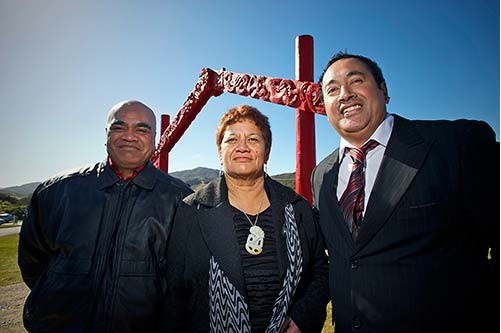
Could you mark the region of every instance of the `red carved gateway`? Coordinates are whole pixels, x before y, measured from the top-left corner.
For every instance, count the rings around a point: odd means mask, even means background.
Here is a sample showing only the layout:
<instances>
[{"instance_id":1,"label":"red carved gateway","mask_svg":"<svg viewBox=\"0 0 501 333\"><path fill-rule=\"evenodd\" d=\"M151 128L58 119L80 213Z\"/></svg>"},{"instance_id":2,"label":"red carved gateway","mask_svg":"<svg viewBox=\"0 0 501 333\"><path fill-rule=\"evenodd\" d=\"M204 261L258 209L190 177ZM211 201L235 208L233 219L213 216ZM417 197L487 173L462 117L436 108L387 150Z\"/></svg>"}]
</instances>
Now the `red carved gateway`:
<instances>
[{"instance_id":1,"label":"red carved gateway","mask_svg":"<svg viewBox=\"0 0 501 333\"><path fill-rule=\"evenodd\" d=\"M191 93L170 124L168 117L162 117L162 126L163 132L152 159L156 166L167 172L168 168L168 154L204 106L212 96L218 96L225 92L246 96L268 102L295 108L299 114L303 112L325 114L324 108L320 96L319 84L304 80L294 80L257 75L231 72L224 69L217 72L205 67L199 75L199 79ZM310 174L315 164L314 121L313 116L301 120L297 114L296 167L296 191L311 201L310 182ZM303 52L311 68L306 70L312 77L313 41L312 36L299 36L297 40L298 58L300 58L302 45L306 43L307 47ZM299 62L297 72L301 73L301 62Z\"/></svg>"},{"instance_id":2,"label":"red carved gateway","mask_svg":"<svg viewBox=\"0 0 501 333\"><path fill-rule=\"evenodd\" d=\"M257 75L228 72L223 70L219 72L218 84L216 88L220 91L227 92L250 97L272 103L288 106L304 111L309 111L325 115L324 107L320 100L320 93L318 83L269 77Z\"/></svg>"},{"instance_id":3,"label":"red carved gateway","mask_svg":"<svg viewBox=\"0 0 501 333\"><path fill-rule=\"evenodd\" d=\"M168 154L181 137L209 99L213 96L218 96L223 92L216 89L218 77L218 73L206 68L201 71L198 82L196 84L194 89L189 95L187 99L171 123L162 134L158 144L151 159L158 168L160 166L161 154ZM163 171L167 172L167 169L162 168Z\"/></svg>"}]
</instances>

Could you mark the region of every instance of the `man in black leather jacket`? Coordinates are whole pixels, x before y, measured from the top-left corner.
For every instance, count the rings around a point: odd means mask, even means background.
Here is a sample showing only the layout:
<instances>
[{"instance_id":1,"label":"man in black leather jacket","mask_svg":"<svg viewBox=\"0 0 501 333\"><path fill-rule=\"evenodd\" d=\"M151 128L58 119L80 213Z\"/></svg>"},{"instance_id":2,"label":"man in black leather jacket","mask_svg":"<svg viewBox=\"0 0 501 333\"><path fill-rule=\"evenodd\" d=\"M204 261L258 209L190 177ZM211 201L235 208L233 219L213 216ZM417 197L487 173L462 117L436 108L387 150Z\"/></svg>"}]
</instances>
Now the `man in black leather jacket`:
<instances>
[{"instance_id":1,"label":"man in black leather jacket","mask_svg":"<svg viewBox=\"0 0 501 333\"><path fill-rule=\"evenodd\" d=\"M31 290L24 307L24 325L29 332L148 332L156 329L158 311L157 306L165 294L166 286L162 277L166 270L165 253L172 218L180 200L192 191L182 182L155 168L149 160L153 154L156 122L153 111L139 101L125 101L114 106L109 113L106 129L108 160L94 165L62 174L44 182L35 190L21 231L19 245L19 263L24 281Z\"/></svg>"}]
</instances>

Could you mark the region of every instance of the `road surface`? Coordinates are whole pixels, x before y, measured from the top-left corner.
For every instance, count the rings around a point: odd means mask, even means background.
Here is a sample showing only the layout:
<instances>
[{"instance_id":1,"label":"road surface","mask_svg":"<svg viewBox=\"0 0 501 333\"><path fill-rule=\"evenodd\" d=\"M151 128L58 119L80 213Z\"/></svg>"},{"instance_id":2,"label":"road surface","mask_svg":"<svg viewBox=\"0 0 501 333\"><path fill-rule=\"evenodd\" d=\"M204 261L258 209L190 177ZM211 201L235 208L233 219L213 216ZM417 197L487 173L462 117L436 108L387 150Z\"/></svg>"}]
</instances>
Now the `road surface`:
<instances>
[{"instance_id":1,"label":"road surface","mask_svg":"<svg viewBox=\"0 0 501 333\"><path fill-rule=\"evenodd\" d=\"M17 226L19 227L0 228L0 237L3 236L12 234L17 233L21 232L20 231L21 226Z\"/></svg>"}]
</instances>

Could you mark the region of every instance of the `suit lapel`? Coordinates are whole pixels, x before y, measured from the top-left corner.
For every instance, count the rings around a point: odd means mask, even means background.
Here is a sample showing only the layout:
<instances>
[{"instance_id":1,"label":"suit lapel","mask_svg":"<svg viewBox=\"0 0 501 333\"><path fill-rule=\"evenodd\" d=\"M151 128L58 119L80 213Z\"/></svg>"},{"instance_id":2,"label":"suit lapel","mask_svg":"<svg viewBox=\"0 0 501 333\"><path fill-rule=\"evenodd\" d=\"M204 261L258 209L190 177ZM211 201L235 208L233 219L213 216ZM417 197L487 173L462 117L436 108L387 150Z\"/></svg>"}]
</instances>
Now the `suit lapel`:
<instances>
[{"instance_id":1,"label":"suit lapel","mask_svg":"<svg viewBox=\"0 0 501 333\"><path fill-rule=\"evenodd\" d=\"M327 171L324 176L321 187L321 194L317 197L322 198L323 201L318 208L324 212L329 212L332 216L325 218L320 218L323 234L332 236L325 236L326 242L332 242L339 238L333 236L336 234L341 236L341 237L349 248L354 248L354 243L339 206L337 195L337 190L339 167L338 150L335 150L329 158L325 167ZM329 247L334 247L334 244L330 244Z\"/></svg>"},{"instance_id":2,"label":"suit lapel","mask_svg":"<svg viewBox=\"0 0 501 333\"><path fill-rule=\"evenodd\" d=\"M425 159L432 143L424 140L415 128L412 122L403 118L394 115L395 121L393 131L391 136L372 191L369 200L359 236L355 245L357 252L365 246L383 226L388 220L396 206L412 182L415 176Z\"/></svg>"}]
</instances>

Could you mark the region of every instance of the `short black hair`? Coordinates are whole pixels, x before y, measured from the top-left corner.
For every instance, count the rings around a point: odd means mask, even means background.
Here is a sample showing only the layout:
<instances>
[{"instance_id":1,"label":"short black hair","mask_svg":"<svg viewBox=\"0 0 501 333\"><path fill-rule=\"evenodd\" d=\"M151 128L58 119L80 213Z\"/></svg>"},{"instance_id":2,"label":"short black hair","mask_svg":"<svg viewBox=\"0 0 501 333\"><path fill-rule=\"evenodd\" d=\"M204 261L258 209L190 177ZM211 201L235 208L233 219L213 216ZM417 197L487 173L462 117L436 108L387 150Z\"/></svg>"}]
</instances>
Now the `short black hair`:
<instances>
[{"instance_id":1,"label":"short black hair","mask_svg":"<svg viewBox=\"0 0 501 333\"><path fill-rule=\"evenodd\" d=\"M364 56L352 54L342 51L337 53L333 56L331 58L325 67L319 79L318 83L320 87L320 94L323 101L322 86L322 81L325 74L328 68L335 62L342 59L354 58L362 62L367 65L373 76L378 87L381 88L381 84L386 82L383 76L382 71L376 62Z\"/></svg>"}]
</instances>

